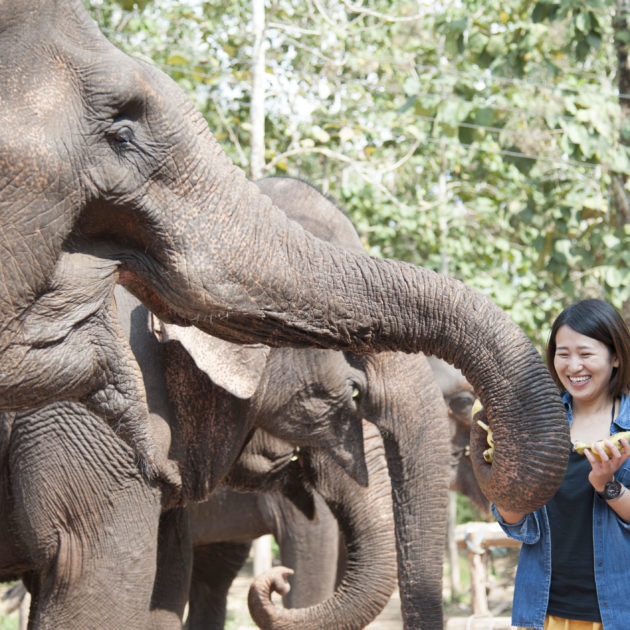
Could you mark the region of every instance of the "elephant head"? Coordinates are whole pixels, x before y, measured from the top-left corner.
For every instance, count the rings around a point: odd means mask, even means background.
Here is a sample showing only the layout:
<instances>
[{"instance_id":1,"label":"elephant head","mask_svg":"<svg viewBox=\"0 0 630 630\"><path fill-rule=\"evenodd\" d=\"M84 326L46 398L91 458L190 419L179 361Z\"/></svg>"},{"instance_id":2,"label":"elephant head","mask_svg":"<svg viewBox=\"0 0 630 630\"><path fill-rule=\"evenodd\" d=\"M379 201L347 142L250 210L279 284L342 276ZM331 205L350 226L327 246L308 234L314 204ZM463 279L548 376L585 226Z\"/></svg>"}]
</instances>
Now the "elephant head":
<instances>
[{"instance_id":1,"label":"elephant head","mask_svg":"<svg viewBox=\"0 0 630 630\"><path fill-rule=\"evenodd\" d=\"M376 258L315 238L285 215L225 157L201 116L177 86L156 68L126 55L109 43L88 15L81 0L16 0L0 3L0 214L3 280L0 289L0 409L8 411L39 406L55 399L85 399L102 385L75 387L71 378L60 387L51 368L90 314L89 282L82 312L69 321L53 344L30 333L33 305L54 295L53 276L64 252L93 253L114 263L117 278L165 321L194 325L226 340L272 345L313 346L358 352L397 350L434 354L459 367L479 395L494 434L494 464L487 467L474 440L473 460L484 494L509 510L532 511L553 496L566 468L569 438L567 422L555 386L533 346L519 328L488 298L456 281L412 265ZM29 352L44 349L41 383L24 382L21 363ZM288 206L302 205L307 214L313 198L287 198Z\"/></svg>"},{"instance_id":2,"label":"elephant head","mask_svg":"<svg viewBox=\"0 0 630 630\"><path fill-rule=\"evenodd\" d=\"M251 455L257 452L256 440L264 435L269 447L276 446L277 452L273 459L281 459L292 451L260 430L245 449L246 457L239 457L226 482L242 490L244 481L249 492L235 492L223 486L205 502L193 504L188 507L194 551L194 565L189 604L188 628L223 627L228 589L245 559L245 551L254 537L273 532L279 544L283 561L299 560L299 568L290 563L308 594L301 593L302 609L288 612L275 608L269 598L276 571L262 575L252 586L253 616L262 627L294 627L291 623L305 623L307 627L361 628L370 621L387 602L395 584L395 555L389 479L383 455L382 442L375 427L365 422L365 447L371 483L366 488L357 486L322 448L301 450L299 476L304 487L312 490L317 510L314 515L317 522L334 518L340 522L345 532L350 561L335 594L334 584L337 559L337 525L319 533L310 528L311 522L291 506L297 500L295 483L288 486L276 479L273 492L261 491L270 489L268 475L249 469ZM326 566L323 574L319 572L325 557L330 563L333 573ZM279 588L284 591L288 586L282 581ZM299 559L300 551L309 557Z\"/></svg>"}]
</instances>

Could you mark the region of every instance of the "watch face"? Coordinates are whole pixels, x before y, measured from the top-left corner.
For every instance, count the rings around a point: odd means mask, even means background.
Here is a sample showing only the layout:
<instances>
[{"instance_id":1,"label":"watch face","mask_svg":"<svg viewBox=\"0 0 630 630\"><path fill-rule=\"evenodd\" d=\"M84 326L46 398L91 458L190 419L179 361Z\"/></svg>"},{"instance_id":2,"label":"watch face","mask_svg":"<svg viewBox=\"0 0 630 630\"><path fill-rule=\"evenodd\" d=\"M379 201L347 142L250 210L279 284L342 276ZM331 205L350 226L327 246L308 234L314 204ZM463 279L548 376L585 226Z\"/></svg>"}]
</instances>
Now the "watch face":
<instances>
[{"instance_id":1,"label":"watch face","mask_svg":"<svg viewBox=\"0 0 630 630\"><path fill-rule=\"evenodd\" d=\"M606 499L613 499L618 497L621 491L621 483L615 480L606 484L605 489L603 494Z\"/></svg>"}]
</instances>

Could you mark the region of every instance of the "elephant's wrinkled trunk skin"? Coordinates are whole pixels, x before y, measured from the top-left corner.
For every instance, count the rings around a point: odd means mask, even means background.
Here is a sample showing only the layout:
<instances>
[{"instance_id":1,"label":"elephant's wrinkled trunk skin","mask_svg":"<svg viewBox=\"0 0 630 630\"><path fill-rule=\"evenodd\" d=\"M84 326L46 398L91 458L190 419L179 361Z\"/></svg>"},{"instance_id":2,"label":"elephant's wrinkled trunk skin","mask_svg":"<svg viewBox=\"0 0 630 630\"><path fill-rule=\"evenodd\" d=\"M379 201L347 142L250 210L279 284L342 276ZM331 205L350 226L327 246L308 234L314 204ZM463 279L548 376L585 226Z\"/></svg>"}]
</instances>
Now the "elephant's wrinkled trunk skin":
<instances>
[{"instance_id":1,"label":"elephant's wrinkled trunk skin","mask_svg":"<svg viewBox=\"0 0 630 630\"><path fill-rule=\"evenodd\" d=\"M414 355L387 352L355 358L365 368L369 384L368 401L377 406L366 411L370 419L378 418L378 425L383 437L393 494L393 506L396 524L396 541L398 564L398 579L404 627L415 630L436 630L443 627L442 592L443 553L445 547L447 526L447 505L450 465L449 455L450 435L447 412L443 397L425 357L421 354ZM390 383L402 384L396 393L389 393ZM400 396L401 391L414 394L409 396Z\"/></svg>"},{"instance_id":2,"label":"elephant's wrinkled trunk skin","mask_svg":"<svg viewBox=\"0 0 630 630\"><path fill-rule=\"evenodd\" d=\"M307 608L286 609L274 606L270 598L273 589L281 593L285 589L282 569L263 574L250 587L248 601L251 615L257 625L265 630L317 630L323 628L333 628L337 630L358 630L369 624L385 606L395 588L396 568L390 485L386 483L372 484L367 488L362 488L343 475L344 491L327 483L327 468L332 465L323 460L311 462L318 479L317 486L336 518L345 537L348 552L346 571L334 594L325 601ZM377 472L385 467L381 440L375 427L365 424L366 459L373 478L388 478Z\"/></svg>"}]
</instances>

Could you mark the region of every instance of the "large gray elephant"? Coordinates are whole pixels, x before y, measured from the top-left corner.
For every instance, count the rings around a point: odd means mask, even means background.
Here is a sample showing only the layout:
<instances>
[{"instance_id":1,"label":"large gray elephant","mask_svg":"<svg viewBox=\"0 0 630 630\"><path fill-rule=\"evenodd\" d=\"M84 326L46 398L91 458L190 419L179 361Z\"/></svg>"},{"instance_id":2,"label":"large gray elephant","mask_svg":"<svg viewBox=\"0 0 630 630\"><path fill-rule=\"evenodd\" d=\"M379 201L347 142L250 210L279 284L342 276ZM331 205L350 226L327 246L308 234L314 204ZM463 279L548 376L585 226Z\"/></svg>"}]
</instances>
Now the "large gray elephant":
<instances>
[{"instance_id":1,"label":"large gray elephant","mask_svg":"<svg viewBox=\"0 0 630 630\"><path fill-rule=\"evenodd\" d=\"M2 229L3 281L0 286L0 409L10 412L41 406L53 400L73 399L111 420L153 470L159 469L150 420L142 410L141 388L128 386L111 354L86 342L85 334L99 299L86 277L77 309L53 281L65 251L93 254L112 262L114 275L164 321L192 324L227 340L273 345L315 346L359 352L389 350L435 354L460 368L478 393L494 433L495 457L492 467L482 462L482 433L471 443L476 472L486 496L510 510L532 511L552 496L565 471L569 438L566 420L554 385L535 349L518 327L486 297L453 280L415 266L342 250L310 235L278 209L230 163L183 92L160 71L121 52L109 43L88 15L81 0L16 0L0 4L0 225Z\"/></svg>"}]
</instances>

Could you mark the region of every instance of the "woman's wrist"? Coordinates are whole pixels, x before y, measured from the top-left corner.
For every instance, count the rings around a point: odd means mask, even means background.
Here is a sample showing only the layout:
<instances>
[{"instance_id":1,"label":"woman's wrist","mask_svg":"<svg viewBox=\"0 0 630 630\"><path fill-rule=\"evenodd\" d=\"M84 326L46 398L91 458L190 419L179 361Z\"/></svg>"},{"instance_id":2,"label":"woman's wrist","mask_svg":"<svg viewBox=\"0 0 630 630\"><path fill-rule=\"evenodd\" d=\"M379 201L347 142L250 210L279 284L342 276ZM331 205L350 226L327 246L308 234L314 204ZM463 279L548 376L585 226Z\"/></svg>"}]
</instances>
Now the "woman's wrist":
<instances>
[{"instance_id":1,"label":"woman's wrist","mask_svg":"<svg viewBox=\"0 0 630 630\"><path fill-rule=\"evenodd\" d=\"M502 518L505 523L510 525L518 523L523 520L527 513L516 512L503 509L496 505L498 511Z\"/></svg>"},{"instance_id":2,"label":"woman's wrist","mask_svg":"<svg viewBox=\"0 0 630 630\"><path fill-rule=\"evenodd\" d=\"M602 490L595 489L598 495L607 502L612 502L617 500L621 498L626 491L626 487L613 478L611 481L607 482Z\"/></svg>"}]
</instances>

